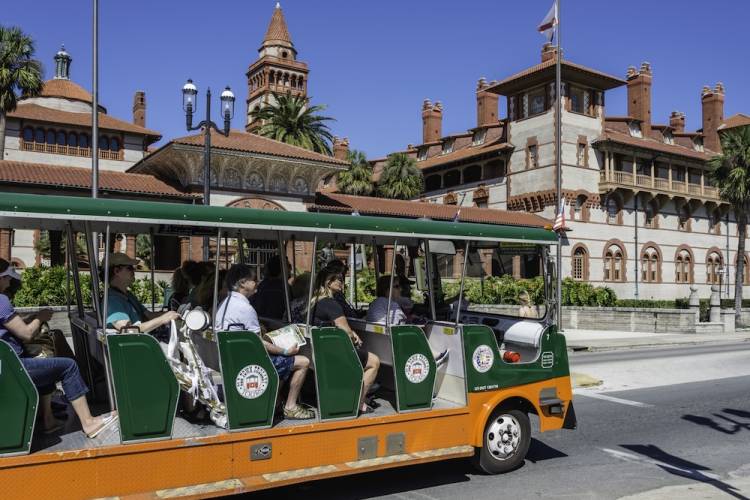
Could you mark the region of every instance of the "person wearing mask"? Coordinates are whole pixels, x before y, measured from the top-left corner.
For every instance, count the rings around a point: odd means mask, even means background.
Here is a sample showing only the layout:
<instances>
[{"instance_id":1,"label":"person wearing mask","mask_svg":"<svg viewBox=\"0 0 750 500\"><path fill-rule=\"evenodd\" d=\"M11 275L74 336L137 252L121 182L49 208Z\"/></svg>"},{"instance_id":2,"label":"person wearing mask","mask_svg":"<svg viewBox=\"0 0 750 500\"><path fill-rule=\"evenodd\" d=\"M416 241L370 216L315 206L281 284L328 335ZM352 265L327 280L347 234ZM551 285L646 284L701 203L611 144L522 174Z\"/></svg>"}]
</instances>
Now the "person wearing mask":
<instances>
[{"instance_id":1,"label":"person wearing mask","mask_svg":"<svg viewBox=\"0 0 750 500\"><path fill-rule=\"evenodd\" d=\"M129 289L135 281L135 266L138 262L120 251L109 255L109 275L110 287L108 294L106 323L108 328L114 328L118 330L131 326L138 326L141 333L147 333L168 324L173 320L179 319L180 315L175 311L169 311L161 313L153 312L146 309Z\"/></svg>"},{"instance_id":2,"label":"person wearing mask","mask_svg":"<svg viewBox=\"0 0 750 500\"><path fill-rule=\"evenodd\" d=\"M257 283L254 270L245 264L233 264L227 272L227 287L230 292L217 309L215 330L224 331L236 329L249 331L260 334L261 330L256 311L251 304L249 299L256 293ZM299 346L295 345L290 348L283 349L263 339L264 346L269 355L282 383L290 378L289 392L283 409L284 417L289 419L302 420L314 418L314 412L302 406L297 402L310 364L309 358L299 355Z\"/></svg>"},{"instance_id":3,"label":"person wearing mask","mask_svg":"<svg viewBox=\"0 0 750 500\"><path fill-rule=\"evenodd\" d=\"M282 267L282 262L279 256L275 255L268 260L263 269L264 278L260 283L258 287L257 292L251 299L251 303L257 311L261 311L264 317L272 319L281 319L285 316L286 308L285 297L286 293L286 288L283 278Z\"/></svg>"},{"instance_id":4,"label":"person wearing mask","mask_svg":"<svg viewBox=\"0 0 750 500\"><path fill-rule=\"evenodd\" d=\"M96 417L92 416L85 396L88 390L73 359L61 357L27 357L22 344L32 339L38 332L42 324L49 321L53 315L51 309L41 309L33 320L27 323L16 313L8 297L4 294L13 278L20 280L20 277L5 259L0 259L0 341L4 341L15 351L40 395L40 408L45 433L52 433L61 429L65 423L55 419L51 407L51 399L57 383L61 383L63 392L79 419L84 433L90 438L94 438L116 422L117 416L114 412Z\"/></svg>"},{"instance_id":5,"label":"person wearing mask","mask_svg":"<svg viewBox=\"0 0 750 500\"><path fill-rule=\"evenodd\" d=\"M378 356L366 350L361 339L350 327L343 309L339 303L334 298L335 294L343 292L344 282L343 275L325 267L318 275L313 298L309 306L311 310L311 322L313 326L321 327L334 326L344 331L350 338L354 345L358 357L364 369L362 396L360 402L360 414L374 413L374 408L365 402L369 390L376 379L380 364Z\"/></svg>"}]
</instances>

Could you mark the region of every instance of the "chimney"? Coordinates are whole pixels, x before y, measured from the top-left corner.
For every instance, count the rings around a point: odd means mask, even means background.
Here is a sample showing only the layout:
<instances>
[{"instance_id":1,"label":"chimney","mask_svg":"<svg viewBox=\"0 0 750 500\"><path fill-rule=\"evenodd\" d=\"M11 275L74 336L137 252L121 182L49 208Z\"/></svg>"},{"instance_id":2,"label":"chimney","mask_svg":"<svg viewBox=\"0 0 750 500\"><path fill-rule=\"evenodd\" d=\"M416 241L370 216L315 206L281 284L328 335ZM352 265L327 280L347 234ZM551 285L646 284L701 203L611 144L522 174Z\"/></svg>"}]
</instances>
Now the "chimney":
<instances>
[{"instance_id":1,"label":"chimney","mask_svg":"<svg viewBox=\"0 0 750 500\"><path fill-rule=\"evenodd\" d=\"M497 123L498 119L498 104L499 96L496 94L484 91L490 86L484 77L479 79L477 86L477 127Z\"/></svg>"},{"instance_id":2,"label":"chimney","mask_svg":"<svg viewBox=\"0 0 750 500\"><path fill-rule=\"evenodd\" d=\"M333 154L334 158L345 161L348 159L349 147L349 142L348 138L344 138L334 137L333 146Z\"/></svg>"},{"instance_id":3,"label":"chimney","mask_svg":"<svg viewBox=\"0 0 750 500\"><path fill-rule=\"evenodd\" d=\"M442 104L438 101L433 105L429 99L425 99L423 102L422 112L423 128L423 143L426 143L438 141L442 136Z\"/></svg>"},{"instance_id":4,"label":"chimney","mask_svg":"<svg viewBox=\"0 0 750 500\"><path fill-rule=\"evenodd\" d=\"M723 84L719 82L715 86L713 90L707 86L704 87L701 94L702 108L702 124L704 140L704 147L715 152L721 152L721 145L717 129L723 120L724 104L724 88Z\"/></svg>"},{"instance_id":5,"label":"chimney","mask_svg":"<svg viewBox=\"0 0 750 500\"><path fill-rule=\"evenodd\" d=\"M627 77L628 105L628 115L636 119L641 121L641 128L643 137L649 137L651 129L651 97L652 73L650 63L642 62L639 72L632 66L628 68Z\"/></svg>"},{"instance_id":6,"label":"chimney","mask_svg":"<svg viewBox=\"0 0 750 500\"><path fill-rule=\"evenodd\" d=\"M541 53L541 61L542 63L546 62L550 60L555 60L557 52L557 47L548 42L543 45Z\"/></svg>"},{"instance_id":7,"label":"chimney","mask_svg":"<svg viewBox=\"0 0 750 500\"><path fill-rule=\"evenodd\" d=\"M133 112L133 123L138 126L145 127L146 125L146 103L145 92L141 91L137 91L134 96L132 112Z\"/></svg>"},{"instance_id":8,"label":"chimney","mask_svg":"<svg viewBox=\"0 0 750 500\"><path fill-rule=\"evenodd\" d=\"M684 132L685 128L685 113L677 111L673 111L670 116L669 125L675 132L680 133Z\"/></svg>"}]
</instances>

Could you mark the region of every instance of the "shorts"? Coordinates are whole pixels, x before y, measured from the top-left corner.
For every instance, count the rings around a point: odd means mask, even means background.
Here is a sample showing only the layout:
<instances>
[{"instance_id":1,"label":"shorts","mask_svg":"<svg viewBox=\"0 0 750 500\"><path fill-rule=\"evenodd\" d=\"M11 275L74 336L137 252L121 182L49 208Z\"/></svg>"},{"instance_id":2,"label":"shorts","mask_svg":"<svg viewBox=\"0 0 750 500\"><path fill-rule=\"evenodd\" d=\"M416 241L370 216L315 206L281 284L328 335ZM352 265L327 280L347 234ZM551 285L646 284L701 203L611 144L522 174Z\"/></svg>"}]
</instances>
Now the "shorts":
<instances>
[{"instance_id":1,"label":"shorts","mask_svg":"<svg viewBox=\"0 0 750 500\"><path fill-rule=\"evenodd\" d=\"M355 350L358 357L363 368L366 366L368 358L369 352L365 349L362 347L355 347Z\"/></svg>"},{"instance_id":2,"label":"shorts","mask_svg":"<svg viewBox=\"0 0 750 500\"><path fill-rule=\"evenodd\" d=\"M279 378L281 382L286 381L289 377L292 371L294 363L294 356L270 355L271 360L278 374Z\"/></svg>"}]
</instances>

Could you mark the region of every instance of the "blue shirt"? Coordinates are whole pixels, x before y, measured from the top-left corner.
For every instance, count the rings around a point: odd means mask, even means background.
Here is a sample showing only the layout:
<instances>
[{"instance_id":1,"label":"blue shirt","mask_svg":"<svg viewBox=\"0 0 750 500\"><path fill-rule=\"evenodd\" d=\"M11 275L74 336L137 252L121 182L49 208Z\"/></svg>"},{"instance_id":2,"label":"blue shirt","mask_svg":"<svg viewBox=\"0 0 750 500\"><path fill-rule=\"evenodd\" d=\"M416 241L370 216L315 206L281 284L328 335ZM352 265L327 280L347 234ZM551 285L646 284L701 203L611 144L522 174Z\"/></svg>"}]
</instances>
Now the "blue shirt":
<instances>
[{"instance_id":1,"label":"blue shirt","mask_svg":"<svg viewBox=\"0 0 750 500\"><path fill-rule=\"evenodd\" d=\"M5 325L16 313L14 308L10 302L9 298L5 294L0 294L0 340L2 340L9 344L19 357L23 355L23 345L21 341L8 331Z\"/></svg>"},{"instance_id":2,"label":"blue shirt","mask_svg":"<svg viewBox=\"0 0 750 500\"><path fill-rule=\"evenodd\" d=\"M226 299L222 302L217 311L216 318L216 331L226 331L231 329L236 330L245 330L257 333L261 331L257 313L246 296L233 290Z\"/></svg>"},{"instance_id":3,"label":"blue shirt","mask_svg":"<svg viewBox=\"0 0 750 500\"><path fill-rule=\"evenodd\" d=\"M114 323L123 320L129 321L133 325L142 321L146 318L146 309L130 291L124 294L120 291L111 287L109 290L107 306L107 326L114 329Z\"/></svg>"}]
</instances>

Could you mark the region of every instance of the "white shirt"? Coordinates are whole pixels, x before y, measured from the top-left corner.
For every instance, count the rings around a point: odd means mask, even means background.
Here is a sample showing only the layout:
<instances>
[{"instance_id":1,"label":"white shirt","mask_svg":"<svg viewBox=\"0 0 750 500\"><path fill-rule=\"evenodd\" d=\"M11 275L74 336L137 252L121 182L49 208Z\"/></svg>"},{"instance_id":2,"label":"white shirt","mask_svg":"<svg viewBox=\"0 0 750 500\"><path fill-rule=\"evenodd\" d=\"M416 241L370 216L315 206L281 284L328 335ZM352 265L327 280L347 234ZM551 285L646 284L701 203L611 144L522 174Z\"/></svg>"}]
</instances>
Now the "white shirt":
<instances>
[{"instance_id":1,"label":"white shirt","mask_svg":"<svg viewBox=\"0 0 750 500\"><path fill-rule=\"evenodd\" d=\"M366 319L368 322L384 324L386 323L386 311L388 307L388 298L384 297L378 297L369 306ZM389 319L391 325L397 325L406 323L406 315L395 300L392 300L391 303Z\"/></svg>"},{"instance_id":2,"label":"white shirt","mask_svg":"<svg viewBox=\"0 0 750 500\"><path fill-rule=\"evenodd\" d=\"M247 297L237 291L232 291L219 307L216 316L216 331L239 330L246 330L258 333L261 330L257 314L255 310L250 303Z\"/></svg>"}]
</instances>

